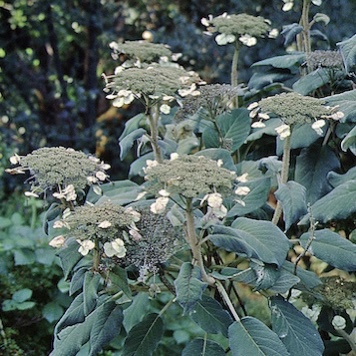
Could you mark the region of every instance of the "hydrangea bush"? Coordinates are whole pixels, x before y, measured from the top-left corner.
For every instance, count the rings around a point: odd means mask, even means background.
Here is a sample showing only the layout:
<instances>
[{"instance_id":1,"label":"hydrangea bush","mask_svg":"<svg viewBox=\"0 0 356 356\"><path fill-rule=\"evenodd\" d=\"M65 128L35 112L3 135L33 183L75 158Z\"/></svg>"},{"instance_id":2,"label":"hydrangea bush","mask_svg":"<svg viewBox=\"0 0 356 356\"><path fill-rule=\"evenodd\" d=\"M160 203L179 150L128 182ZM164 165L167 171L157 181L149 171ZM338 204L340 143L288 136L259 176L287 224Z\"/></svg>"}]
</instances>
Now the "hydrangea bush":
<instances>
[{"instance_id":1,"label":"hydrangea bush","mask_svg":"<svg viewBox=\"0 0 356 356\"><path fill-rule=\"evenodd\" d=\"M356 206L353 198L356 194L355 141L356 94L350 79L354 62L349 57L356 45L354 37L339 44L340 58L336 51L325 53L306 51L313 44L308 33L315 20L305 26L308 7L321 5L319 1L304 0L300 32L283 32L298 47L296 52L264 60L254 65L255 73L248 84L237 84L237 56L232 64L232 83L206 85L196 73L184 69L174 62L174 55L163 45L137 41L111 44L114 59L120 61L114 75L105 75L107 96L118 108L137 100L143 104L143 112L127 121L119 142L121 160L136 147L137 157L132 163L127 180L109 182L108 165L84 153L62 148L41 149L23 157L14 155L10 160L15 166L8 172L26 174L29 170L30 195L42 195L50 202L45 223L51 246L58 249L58 255L73 301L56 325L52 355L95 355L104 349L115 355L242 355L335 355L355 352L356 262ZM271 29L264 19L245 14L210 16L202 21L212 33L217 32L218 45L251 46ZM337 68L347 90L336 92L329 75L315 84L315 72ZM291 70L287 82L282 81L280 69L288 69L288 65L299 70ZM293 6L293 1L284 0L281 6L285 12ZM264 67L274 80L264 81ZM184 338L177 324L186 325Z\"/></svg>"}]
</instances>

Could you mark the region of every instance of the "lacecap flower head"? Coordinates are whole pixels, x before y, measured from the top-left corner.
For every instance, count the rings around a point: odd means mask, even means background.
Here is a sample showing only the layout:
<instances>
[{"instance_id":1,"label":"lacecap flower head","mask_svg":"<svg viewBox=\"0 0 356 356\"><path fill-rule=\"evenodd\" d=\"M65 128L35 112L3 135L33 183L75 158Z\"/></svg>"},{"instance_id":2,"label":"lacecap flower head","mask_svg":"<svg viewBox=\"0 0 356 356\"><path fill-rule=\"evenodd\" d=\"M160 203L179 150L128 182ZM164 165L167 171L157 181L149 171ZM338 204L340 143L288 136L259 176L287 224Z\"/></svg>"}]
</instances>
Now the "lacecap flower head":
<instances>
[{"instance_id":1,"label":"lacecap flower head","mask_svg":"<svg viewBox=\"0 0 356 356\"><path fill-rule=\"evenodd\" d=\"M16 155L10 158L11 163L18 166L7 171L13 174L29 172L31 176L28 181L31 183L31 194L38 195L50 191L54 192L54 197L66 199L68 201L76 199L76 192L83 190L86 186L94 185L106 180L108 177L106 170L111 167L107 164L101 162L98 158L70 148L57 147L51 148L43 148L36 150L25 156L20 156Z\"/></svg>"},{"instance_id":2,"label":"lacecap flower head","mask_svg":"<svg viewBox=\"0 0 356 356\"><path fill-rule=\"evenodd\" d=\"M263 37L270 29L270 25L269 21L260 16L254 16L243 13L244 14L230 15L226 13L216 17L210 16L201 20L202 24L207 27L208 33L218 33L215 39L218 45L223 45L239 41L242 45L251 46L256 45L258 37Z\"/></svg>"}]
</instances>

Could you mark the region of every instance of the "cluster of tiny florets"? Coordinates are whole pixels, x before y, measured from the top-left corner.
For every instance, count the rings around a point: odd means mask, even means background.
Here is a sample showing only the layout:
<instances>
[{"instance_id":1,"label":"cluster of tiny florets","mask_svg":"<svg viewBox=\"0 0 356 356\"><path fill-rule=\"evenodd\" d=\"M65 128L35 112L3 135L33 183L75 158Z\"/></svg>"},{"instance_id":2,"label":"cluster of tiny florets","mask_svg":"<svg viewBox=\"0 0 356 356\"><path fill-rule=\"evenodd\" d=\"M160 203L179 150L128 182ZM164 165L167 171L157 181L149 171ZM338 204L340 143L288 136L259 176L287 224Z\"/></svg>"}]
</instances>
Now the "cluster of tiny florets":
<instances>
[{"instance_id":1,"label":"cluster of tiny florets","mask_svg":"<svg viewBox=\"0 0 356 356\"><path fill-rule=\"evenodd\" d=\"M142 281L148 273L157 273L159 264L164 263L182 247L184 243L184 236L182 228L177 226L173 226L169 219L163 215L153 214L149 208L137 209L141 216L140 220L136 223L138 234L132 237L129 243L126 244L127 251L124 263L127 265L135 265L140 271L140 277Z\"/></svg>"},{"instance_id":2,"label":"cluster of tiny florets","mask_svg":"<svg viewBox=\"0 0 356 356\"><path fill-rule=\"evenodd\" d=\"M270 27L269 22L260 16L254 16L246 14L229 15L226 13L216 17L210 16L201 20L202 24L206 26L208 33L220 33L216 38L216 42L220 45L224 45L228 43L232 43L238 40L243 44L250 46L255 45L257 41L256 37L262 37L269 31Z\"/></svg>"},{"instance_id":3,"label":"cluster of tiny florets","mask_svg":"<svg viewBox=\"0 0 356 356\"><path fill-rule=\"evenodd\" d=\"M307 66L313 69L324 68L337 68L341 69L343 66L343 62L341 54L337 51L323 50L317 50L307 54L306 59Z\"/></svg>"},{"instance_id":4,"label":"cluster of tiny florets","mask_svg":"<svg viewBox=\"0 0 356 356\"><path fill-rule=\"evenodd\" d=\"M145 179L149 182L147 189L156 194L163 190L170 194L178 194L186 198L194 198L214 191L223 193L228 190L232 189L234 181L236 177L235 172L232 172L220 166L219 162L210 159L203 156L195 155L182 155L174 159L164 161L162 164L150 165L145 169Z\"/></svg>"},{"instance_id":5,"label":"cluster of tiny florets","mask_svg":"<svg viewBox=\"0 0 356 356\"><path fill-rule=\"evenodd\" d=\"M51 148L42 148L34 151L30 154L23 156L16 155L10 158L11 163L18 164L18 167L8 170L11 173L24 173L29 170L31 176L28 181L31 182L31 192L36 195L49 191L52 191L59 198L64 198L67 200L74 200L75 192L82 190L88 185L92 185L106 180L108 176L105 171L111 167L107 164L101 162L98 158L70 148L57 147Z\"/></svg>"},{"instance_id":6,"label":"cluster of tiny florets","mask_svg":"<svg viewBox=\"0 0 356 356\"><path fill-rule=\"evenodd\" d=\"M166 45L160 44L151 43L146 41L138 40L140 41L126 41L123 43L111 42L110 46L113 51L112 56L114 59L118 59L120 55L124 55L125 59L135 59L142 63L143 62L147 63L158 62L162 58L171 58L172 54L170 50Z\"/></svg>"}]
</instances>

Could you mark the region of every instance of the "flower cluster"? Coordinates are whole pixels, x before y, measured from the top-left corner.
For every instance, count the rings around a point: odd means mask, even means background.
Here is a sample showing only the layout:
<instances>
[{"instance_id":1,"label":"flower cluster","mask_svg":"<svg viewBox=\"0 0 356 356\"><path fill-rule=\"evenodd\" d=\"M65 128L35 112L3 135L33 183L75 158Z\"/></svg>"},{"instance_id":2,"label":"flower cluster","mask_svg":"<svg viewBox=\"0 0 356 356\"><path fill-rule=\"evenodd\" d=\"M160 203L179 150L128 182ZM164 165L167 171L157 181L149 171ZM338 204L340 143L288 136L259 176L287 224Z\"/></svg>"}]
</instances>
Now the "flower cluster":
<instances>
[{"instance_id":1,"label":"flower cluster","mask_svg":"<svg viewBox=\"0 0 356 356\"><path fill-rule=\"evenodd\" d=\"M145 178L148 183L146 189L158 197L156 201L151 207L151 211L155 213L163 213L170 197L177 195L186 199L200 198L207 201L210 206L216 208L222 206L222 201L221 194L231 192L236 176L235 172L230 171L222 167L222 160L216 161L212 160L203 156L195 155L186 155L178 156L178 154L172 154L171 159L159 164L155 161L148 161L145 170Z\"/></svg>"},{"instance_id":2,"label":"flower cluster","mask_svg":"<svg viewBox=\"0 0 356 356\"><path fill-rule=\"evenodd\" d=\"M123 43L111 42L109 47L113 50L112 57L117 60L122 54L126 59L130 60L134 59L140 63L148 63L157 62L161 59L172 58L172 53L168 47L162 44L156 44L145 41L140 40L138 41L126 41Z\"/></svg>"},{"instance_id":3,"label":"flower cluster","mask_svg":"<svg viewBox=\"0 0 356 356\"><path fill-rule=\"evenodd\" d=\"M164 65L160 65L155 63L150 65L144 65L139 68L135 67L128 68L118 67L114 76L105 77L107 82L105 91L111 93L107 95L107 99L114 99L113 104L115 106L120 107L131 102L136 98L141 100L145 106L150 106L160 101L169 102L175 99L178 93L182 97L189 95L196 96L200 94L198 90L197 84L203 83L199 77L195 72L189 72L178 66Z\"/></svg>"},{"instance_id":4,"label":"flower cluster","mask_svg":"<svg viewBox=\"0 0 356 356\"><path fill-rule=\"evenodd\" d=\"M148 208L138 208L137 210L141 216L140 221L136 222L137 230L137 234L131 235L130 241L126 245L127 250L124 265L135 265L140 270L140 280L144 281L148 273L156 273L158 269L158 265L165 262L183 246L184 242L184 235L181 227L173 226L169 219L165 216L153 214Z\"/></svg>"},{"instance_id":5,"label":"flower cluster","mask_svg":"<svg viewBox=\"0 0 356 356\"><path fill-rule=\"evenodd\" d=\"M115 256L119 258L124 257L126 253L125 242L127 231L131 234L138 230L135 224L140 220L140 214L131 208L126 209L108 200L100 204L94 205L86 205L75 208L73 212L65 213L62 220L57 220L52 227L60 229L65 228L65 233L54 238L49 244L54 247L61 247L68 238L74 238L80 246L78 251L83 255L87 255L92 250L96 247L104 252L107 257L111 257Z\"/></svg>"},{"instance_id":6,"label":"flower cluster","mask_svg":"<svg viewBox=\"0 0 356 356\"><path fill-rule=\"evenodd\" d=\"M307 65L314 70L314 69L323 68L337 68L341 69L343 66L343 62L341 54L337 51L323 50L317 50L311 52L307 54L306 61Z\"/></svg>"},{"instance_id":7,"label":"flower cluster","mask_svg":"<svg viewBox=\"0 0 356 356\"><path fill-rule=\"evenodd\" d=\"M189 116L193 115L201 108L208 113L208 118L214 120L219 115L226 111L229 108L232 101L237 95L237 89L227 84L210 84L199 87L200 95L197 97L189 97L185 98L182 102L182 108L176 112L176 117L177 121L180 121L180 118L185 119Z\"/></svg>"},{"instance_id":8,"label":"flower cluster","mask_svg":"<svg viewBox=\"0 0 356 356\"><path fill-rule=\"evenodd\" d=\"M278 116L282 120L283 124L275 129L282 140L291 135L291 127L298 124L311 124L312 128L320 135L324 133L321 129L326 123L324 119L329 119L338 120L344 116L341 112L337 111L337 107L333 107L325 106L322 100L292 92L290 93L286 93L278 94L274 96L265 98L257 102L252 103L247 109L251 110L250 117L254 119L256 118L260 120L253 123L252 127L256 128L265 126L263 121L270 118L270 114Z\"/></svg>"},{"instance_id":9,"label":"flower cluster","mask_svg":"<svg viewBox=\"0 0 356 356\"><path fill-rule=\"evenodd\" d=\"M22 174L29 170L31 176L28 181L31 182L31 192L27 192L26 195L32 195L37 196L48 191L54 191L53 196L59 199L64 199L68 201L76 201L77 193L89 185L97 184L109 178L105 171L111 167L101 161L98 158L70 148L56 147L53 148L42 148L34 151L26 156L21 156L15 155L10 158L11 163L18 166L7 171L12 174Z\"/></svg>"},{"instance_id":10,"label":"flower cluster","mask_svg":"<svg viewBox=\"0 0 356 356\"><path fill-rule=\"evenodd\" d=\"M218 45L225 45L229 43L236 43L237 40L247 46L254 46L257 42L257 37L263 37L270 29L269 21L260 16L255 17L251 15L245 14L229 15L225 13L214 18L211 14L208 18L203 18L201 21L203 25L207 27L208 34L219 33L215 39Z\"/></svg>"}]
</instances>

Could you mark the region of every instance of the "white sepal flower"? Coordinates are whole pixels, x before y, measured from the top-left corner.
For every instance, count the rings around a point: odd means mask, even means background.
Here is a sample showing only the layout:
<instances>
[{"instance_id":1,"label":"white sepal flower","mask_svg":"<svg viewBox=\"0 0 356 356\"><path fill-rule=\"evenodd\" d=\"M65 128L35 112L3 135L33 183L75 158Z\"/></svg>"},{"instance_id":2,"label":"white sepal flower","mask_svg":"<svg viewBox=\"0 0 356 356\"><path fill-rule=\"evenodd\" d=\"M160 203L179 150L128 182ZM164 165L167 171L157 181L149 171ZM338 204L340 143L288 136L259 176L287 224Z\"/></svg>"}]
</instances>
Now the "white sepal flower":
<instances>
[{"instance_id":1,"label":"white sepal flower","mask_svg":"<svg viewBox=\"0 0 356 356\"><path fill-rule=\"evenodd\" d=\"M247 34L243 35L239 38L239 40L240 42L249 47L256 45L257 41L258 40L254 37Z\"/></svg>"},{"instance_id":2,"label":"white sepal flower","mask_svg":"<svg viewBox=\"0 0 356 356\"><path fill-rule=\"evenodd\" d=\"M160 197L156 199L155 203L151 204L150 209L151 212L155 214L160 214L164 212L169 200L169 198L167 197Z\"/></svg>"},{"instance_id":3,"label":"white sepal flower","mask_svg":"<svg viewBox=\"0 0 356 356\"><path fill-rule=\"evenodd\" d=\"M14 156L11 156L10 159L11 164L16 165L14 164L19 164L20 162L20 158L15 152Z\"/></svg>"},{"instance_id":4,"label":"white sepal flower","mask_svg":"<svg viewBox=\"0 0 356 356\"><path fill-rule=\"evenodd\" d=\"M267 126L263 123L264 122L259 121L257 122L252 123L251 127L254 128L263 128Z\"/></svg>"},{"instance_id":5,"label":"white sepal flower","mask_svg":"<svg viewBox=\"0 0 356 356\"><path fill-rule=\"evenodd\" d=\"M49 243L50 246L55 248L59 248L63 246L65 242L65 237L63 235L59 235L59 236L53 238Z\"/></svg>"},{"instance_id":6,"label":"white sepal flower","mask_svg":"<svg viewBox=\"0 0 356 356\"><path fill-rule=\"evenodd\" d=\"M80 246L78 250L78 252L84 256L86 256L89 252L90 250L94 249L95 245L93 241L89 240L83 240L77 239L76 241Z\"/></svg>"},{"instance_id":7,"label":"white sepal flower","mask_svg":"<svg viewBox=\"0 0 356 356\"><path fill-rule=\"evenodd\" d=\"M278 134L281 140L283 140L287 137L291 135L290 126L285 124L282 124L282 125L276 128L275 129L275 130Z\"/></svg>"},{"instance_id":8,"label":"white sepal flower","mask_svg":"<svg viewBox=\"0 0 356 356\"><path fill-rule=\"evenodd\" d=\"M107 221L109 220L105 220L99 224L98 227L105 229L111 226L112 226L111 222Z\"/></svg>"},{"instance_id":9,"label":"white sepal flower","mask_svg":"<svg viewBox=\"0 0 356 356\"><path fill-rule=\"evenodd\" d=\"M215 40L218 45L225 45L229 43L232 43L236 41L236 39L235 35L222 33L218 35L217 35L215 39Z\"/></svg>"},{"instance_id":10,"label":"white sepal flower","mask_svg":"<svg viewBox=\"0 0 356 356\"><path fill-rule=\"evenodd\" d=\"M243 183L247 182L248 181L247 176L248 178L248 173L246 173L242 174L243 175L237 177L236 180L237 181Z\"/></svg>"},{"instance_id":11,"label":"white sepal flower","mask_svg":"<svg viewBox=\"0 0 356 356\"><path fill-rule=\"evenodd\" d=\"M172 161L178 158L179 158L179 154L177 153L172 153L170 156L170 160Z\"/></svg>"},{"instance_id":12,"label":"white sepal flower","mask_svg":"<svg viewBox=\"0 0 356 356\"><path fill-rule=\"evenodd\" d=\"M165 114L169 114L171 109L169 105L165 104L164 104L162 105L161 105L159 109L161 113Z\"/></svg>"},{"instance_id":13,"label":"white sepal flower","mask_svg":"<svg viewBox=\"0 0 356 356\"><path fill-rule=\"evenodd\" d=\"M124 241L122 239L118 238L111 242L106 242L104 245L104 250L105 254L109 257L111 257L115 256L119 258L123 258L126 254L126 249L124 245Z\"/></svg>"},{"instance_id":14,"label":"white sepal flower","mask_svg":"<svg viewBox=\"0 0 356 356\"><path fill-rule=\"evenodd\" d=\"M341 329L341 330L345 328L346 326L346 320L341 316L337 315L336 314L332 320L332 324L335 329Z\"/></svg>"},{"instance_id":15,"label":"white sepal flower","mask_svg":"<svg viewBox=\"0 0 356 356\"><path fill-rule=\"evenodd\" d=\"M319 120L318 120L313 123L312 126L311 126L314 131L320 136L324 135L323 134L323 130L321 128L325 126L326 123L325 120L321 120L323 119Z\"/></svg>"},{"instance_id":16,"label":"white sepal flower","mask_svg":"<svg viewBox=\"0 0 356 356\"><path fill-rule=\"evenodd\" d=\"M27 197L37 197L35 198L39 197L39 195L35 193L30 191L26 191L25 193L24 191L24 195Z\"/></svg>"},{"instance_id":17,"label":"white sepal flower","mask_svg":"<svg viewBox=\"0 0 356 356\"><path fill-rule=\"evenodd\" d=\"M250 193L250 188L246 186L241 186L239 187L235 190L235 194L240 196L244 196L248 195L249 191Z\"/></svg>"}]
</instances>

